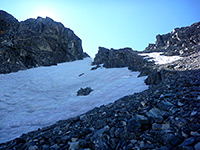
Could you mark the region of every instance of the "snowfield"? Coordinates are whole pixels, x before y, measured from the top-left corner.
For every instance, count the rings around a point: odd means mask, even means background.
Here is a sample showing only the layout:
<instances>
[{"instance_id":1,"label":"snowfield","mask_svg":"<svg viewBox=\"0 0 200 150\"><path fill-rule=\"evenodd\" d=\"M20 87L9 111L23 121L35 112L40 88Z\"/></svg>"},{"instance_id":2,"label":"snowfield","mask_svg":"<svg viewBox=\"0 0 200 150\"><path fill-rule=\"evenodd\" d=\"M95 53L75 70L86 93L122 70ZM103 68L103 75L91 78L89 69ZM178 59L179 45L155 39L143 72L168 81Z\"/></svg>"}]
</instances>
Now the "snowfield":
<instances>
[{"instance_id":1,"label":"snowfield","mask_svg":"<svg viewBox=\"0 0 200 150\"><path fill-rule=\"evenodd\" d=\"M154 52L150 53L146 53L138 54L142 56L147 56L144 58L153 58L148 60L150 61L155 61L155 64L165 64L170 63L179 59L181 59L181 57L179 56L168 56L160 55L164 52Z\"/></svg>"},{"instance_id":2,"label":"snowfield","mask_svg":"<svg viewBox=\"0 0 200 150\"><path fill-rule=\"evenodd\" d=\"M14 73L0 75L0 143L8 141L20 136L20 135L52 124L60 120L67 119L82 114L93 108L104 104L105 105L113 102L121 97L145 90L149 87L144 83L145 77L138 78L139 72L132 72L126 68L115 68L107 69L102 67L92 71L90 69L94 66L91 66L92 59L86 58L87 59L60 64L56 66L46 67L40 67ZM79 88L90 87L94 90L87 96L77 96L77 92ZM83 74L82 77L78 75Z\"/></svg>"}]
</instances>

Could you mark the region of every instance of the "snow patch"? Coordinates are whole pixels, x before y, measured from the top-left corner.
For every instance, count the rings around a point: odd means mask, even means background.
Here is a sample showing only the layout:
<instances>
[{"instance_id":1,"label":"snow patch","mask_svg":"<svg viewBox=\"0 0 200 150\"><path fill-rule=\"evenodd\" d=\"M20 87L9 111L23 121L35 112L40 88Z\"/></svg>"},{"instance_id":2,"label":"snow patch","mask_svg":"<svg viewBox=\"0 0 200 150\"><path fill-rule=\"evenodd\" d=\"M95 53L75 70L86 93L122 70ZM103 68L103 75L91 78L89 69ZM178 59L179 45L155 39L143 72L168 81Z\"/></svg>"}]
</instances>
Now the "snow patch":
<instances>
[{"instance_id":1,"label":"snow patch","mask_svg":"<svg viewBox=\"0 0 200 150\"><path fill-rule=\"evenodd\" d=\"M155 64L165 64L170 63L177 60L181 59L181 57L179 56L165 56L160 54L163 54L163 52L154 52L150 53L143 53L138 55L145 56L147 56L144 58L153 58L148 60L151 61L155 61Z\"/></svg>"},{"instance_id":2,"label":"snow patch","mask_svg":"<svg viewBox=\"0 0 200 150\"><path fill-rule=\"evenodd\" d=\"M125 68L113 68L107 69L102 67L92 71L90 69L94 66L91 66L92 59L86 58L87 59L60 64L56 66L35 68L15 73L5 74L0 74L0 143L8 141L20 136L20 135L52 124L58 121L79 115L101 105L105 105L113 102L121 97L145 90L149 87L144 83L145 77L138 78L139 72L133 72ZM77 96L77 92L79 88L90 87L95 91L86 96Z\"/></svg>"}]
</instances>

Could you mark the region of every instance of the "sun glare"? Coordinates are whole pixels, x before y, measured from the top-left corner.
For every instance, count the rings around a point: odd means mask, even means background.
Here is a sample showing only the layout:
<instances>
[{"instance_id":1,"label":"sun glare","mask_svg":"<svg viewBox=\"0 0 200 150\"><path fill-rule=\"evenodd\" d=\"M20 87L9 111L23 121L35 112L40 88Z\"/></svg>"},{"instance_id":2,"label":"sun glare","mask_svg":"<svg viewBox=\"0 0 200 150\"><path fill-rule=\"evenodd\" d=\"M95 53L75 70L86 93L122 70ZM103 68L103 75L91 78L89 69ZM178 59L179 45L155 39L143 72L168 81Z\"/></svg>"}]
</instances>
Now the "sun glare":
<instances>
[{"instance_id":1,"label":"sun glare","mask_svg":"<svg viewBox=\"0 0 200 150\"><path fill-rule=\"evenodd\" d=\"M36 12L34 16L34 18L41 17L45 18L48 17L53 18L51 19L56 19L56 16L54 12L50 10L40 10Z\"/></svg>"}]
</instances>

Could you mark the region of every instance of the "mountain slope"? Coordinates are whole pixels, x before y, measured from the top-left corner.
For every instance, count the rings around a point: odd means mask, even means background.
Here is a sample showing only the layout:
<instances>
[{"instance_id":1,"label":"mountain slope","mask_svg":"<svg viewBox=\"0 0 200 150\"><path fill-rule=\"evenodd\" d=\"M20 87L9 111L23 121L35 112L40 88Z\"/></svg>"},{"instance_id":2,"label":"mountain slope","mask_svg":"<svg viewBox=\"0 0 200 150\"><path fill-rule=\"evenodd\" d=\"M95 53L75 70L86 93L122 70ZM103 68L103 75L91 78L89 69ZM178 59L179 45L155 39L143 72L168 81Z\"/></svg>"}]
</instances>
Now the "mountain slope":
<instances>
[{"instance_id":1,"label":"mountain slope","mask_svg":"<svg viewBox=\"0 0 200 150\"><path fill-rule=\"evenodd\" d=\"M10 140L17 137L26 132L35 130L54 123L60 120L65 119L79 115L101 105L110 103L122 97L136 92L140 92L148 88L144 81L146 77L137 78L140 72L132 72L125 68L118 69L114 68L108 69L101 67L95 70L91 70L92 66L91 65L92 60L89 58L84 58L86 59L77 61L60 64L57 66L36 68L4 75L0 75L0 136L0 143ZM77 96L77 92L80 88L84 88L86 87L90 87L94 90L87 96Z\"/></svg>"},{"instance_id":2,"label":"mountain slope","mask_svg":"<svg viewBox=\"0 0 200 150\"><path fill-rule=\"evenodd\" d=\"M199 149L199 139L200 135L199 131L200 101L200 80L199 76L200 72L200 53L195 54L181 59L172 63L158 66L165 72L162 82L156 85L150 86L148 90L121 98L114 102L107 105L103 105L95 108L79 116L65 120L59 121L55 124L21 136L21 137L9 142L0 145L0 149L83 149L87 148L92 149L171 149ZM102 96L101 99L106 99L106 96ZM183 67L170 67L174 65Z\"/></svg>"}]
</instances>

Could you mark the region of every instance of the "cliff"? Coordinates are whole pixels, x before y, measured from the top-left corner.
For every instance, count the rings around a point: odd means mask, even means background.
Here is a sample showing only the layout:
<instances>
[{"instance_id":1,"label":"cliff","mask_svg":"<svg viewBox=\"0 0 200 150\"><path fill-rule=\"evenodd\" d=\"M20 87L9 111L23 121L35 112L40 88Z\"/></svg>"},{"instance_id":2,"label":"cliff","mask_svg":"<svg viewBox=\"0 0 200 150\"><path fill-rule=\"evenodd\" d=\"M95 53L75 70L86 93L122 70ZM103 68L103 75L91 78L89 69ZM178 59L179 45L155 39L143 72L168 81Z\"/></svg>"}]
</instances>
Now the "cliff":
<instances>
[{"instance_id":1,"label":"cliff","mask_svg":"<svg viewBox=\"0 0 200 150\"><path fill-rule=\"evenodd\" d=\"M50 18L43 18L39 17L36 19L30 19L20 22L12 16L6 12L1 10L0 13L0 73L5 73L16 72L16 71L35 67L42 66L46 66L55 65L58 63L77 60L82 59L88 55L83 52L82 46L81 39L75 35L73 31L68 28L64 27L64 25L58 22L56 22Z\"/></svg>"}]
</instances>

